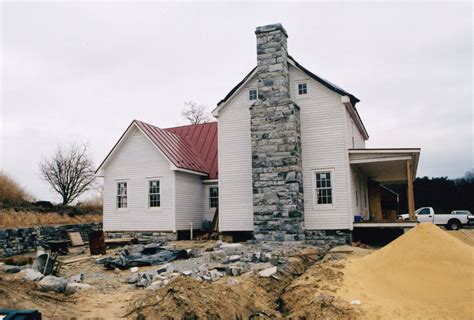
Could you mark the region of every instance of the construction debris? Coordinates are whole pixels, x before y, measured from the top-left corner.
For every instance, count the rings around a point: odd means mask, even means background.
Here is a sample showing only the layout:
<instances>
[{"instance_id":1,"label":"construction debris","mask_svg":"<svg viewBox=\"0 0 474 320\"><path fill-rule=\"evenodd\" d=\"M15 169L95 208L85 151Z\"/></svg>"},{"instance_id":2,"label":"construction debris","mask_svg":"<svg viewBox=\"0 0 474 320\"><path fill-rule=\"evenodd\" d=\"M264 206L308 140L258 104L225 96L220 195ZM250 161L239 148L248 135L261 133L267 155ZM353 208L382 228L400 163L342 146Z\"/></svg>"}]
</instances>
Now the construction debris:
<instances>
[{"instance_id":1,"label":"construction debris","mask_svg":"<svg viewBox=\"0 0 474 320\"><path fill-rule=\"evenodd\" d=\"M128 250L126 249L121 252L118 258L105 260L104 266L109 269L113 269L117 268L123 270L133 267L142 266L148 266L157 265L178 259L184 259L188 257L186 250L174 250L166 249L160 244L149 244L151 245L143 246L139 245L133 246Z\"/></svg>"},{"instance_id":2,"label":"construction debris","mask_svg":"<svg viewBox=\"0 0 474 320\"><path fill-rule=\"evenodd\" d=\"M68 236L71 243L71 246L80 246L84 245L84 243L80 233L78 232L68 232Z\"/></svg>"}]
</instances>

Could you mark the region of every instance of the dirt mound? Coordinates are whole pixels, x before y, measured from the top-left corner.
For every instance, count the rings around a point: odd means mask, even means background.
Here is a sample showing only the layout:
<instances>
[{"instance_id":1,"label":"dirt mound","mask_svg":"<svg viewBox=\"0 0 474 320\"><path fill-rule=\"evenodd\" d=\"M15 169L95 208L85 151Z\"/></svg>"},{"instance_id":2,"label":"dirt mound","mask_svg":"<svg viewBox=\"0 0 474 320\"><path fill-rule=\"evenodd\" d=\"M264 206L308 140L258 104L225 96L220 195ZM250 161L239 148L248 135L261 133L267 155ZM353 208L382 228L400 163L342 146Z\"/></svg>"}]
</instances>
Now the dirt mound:
<instances>
[{"instance_id":1,"label":"dirt mound","mask_svg":"<svg viewBox=\"0 0 474 320\"><path fill-rule=\"evenodd\" d=\"M340 270L344 265L338 262L325 261L324 263L316 264L310 268L300 277L293 282L286 288L282 297L283 305L283 310L287 318L294 319L301 319L308 318L310 314L312 319L352 319L363 318L361 312L354 307L348 302L334 296L334 292L341 286L343 279L343 274Z\"/></svg>"},{"instance_id":2,"label":"dirt mound","mask_svg":"<svg viewBox=\"0 0 474 320\"><path fill-rule=\"evenodd\" d=\"M179 277L166 287L158 290L151 295L149 293L144 300L139 299L135 299L134 305L129 314L141 315L151 319L158 317L162 319L246 319L258 316L265 318L276 318L273 299L261 288L252 286L251 282L244 281L240 283L229 285L222 283L211 283L202 282L189 278Z\"/></svg>"},{"instance_id":3,"label":"dirt mound","mask_svg":"<svg viewBox=\"0 0 474 320\"><path fill-rule=\"evenodd\" d=\"M0 210L0 224L1 228L18 227L48 225L77 224L91 222L101 222L103 217L99 214L87 214L71 216L54 212L41 212L21 211L17 212L13 210Z\"/></svg>"},{"instance_id":4,"label":"dirt mound","mask_svg":"<svg viewBox=\"0 0 474 320\"><path fill-rule=\"evenodd\" d=\"M131 303L125 316L133 318L160 319L304 319L355 319L359 313L347 302L335 297L334 293L341 282L342 274L339 269L343 267L342 263L331 261L314 264L316 257L302 253L295 253L286 267L278 271L275 277L264 278L248 274L239 277L225 278L211 284L184 277L175 278L168 286L152 292L144 293L142 297L135 297ZM230 285L227 281L235 282Z\"/></svg>"},{"instance_id":5,"label":"dirt mound","mask_svg":"<svg viewBox=\"0 0 474 320\"><path fill-rule=\"evenodd\" d=\"M407 314L413 317L418 314L440 317L469 318L473 316L470 306L474 292L474 249L445 232L431 223L422 223L380 250L351 263L345 272L345 289L340 292L349 299L361 299L365 303L393 308L382 308L386 311L396 308L395 313L391 312L391 317L396 317Z\"/></svg>"}]
</instances>

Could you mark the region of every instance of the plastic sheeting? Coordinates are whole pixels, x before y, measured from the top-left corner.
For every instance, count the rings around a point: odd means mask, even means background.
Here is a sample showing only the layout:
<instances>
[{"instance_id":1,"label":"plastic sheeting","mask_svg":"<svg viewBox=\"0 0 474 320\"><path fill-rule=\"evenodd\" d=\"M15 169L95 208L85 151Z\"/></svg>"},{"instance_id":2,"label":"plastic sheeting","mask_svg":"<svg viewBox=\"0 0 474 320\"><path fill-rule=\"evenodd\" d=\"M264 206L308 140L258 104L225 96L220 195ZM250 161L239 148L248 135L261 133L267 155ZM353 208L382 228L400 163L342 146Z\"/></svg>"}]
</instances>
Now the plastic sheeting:
<instances>
[{"instance_id":1,"label":"plastic sheeting","mask_svg":"<svg viewBox=\"0 0 474 320\"><path fill-rule=\"evenodd\" d=\"M144 247L139 246L139 250L123 250L117 258L112 258L108 259L103 263L106 268L111 269L120 268L118 269L124 270L132 267L145 266L158 265L179 259L186 259L188 256L186 250L172 250L161 247L161 245L149 245Z\"/></svg>"}]
</instances>

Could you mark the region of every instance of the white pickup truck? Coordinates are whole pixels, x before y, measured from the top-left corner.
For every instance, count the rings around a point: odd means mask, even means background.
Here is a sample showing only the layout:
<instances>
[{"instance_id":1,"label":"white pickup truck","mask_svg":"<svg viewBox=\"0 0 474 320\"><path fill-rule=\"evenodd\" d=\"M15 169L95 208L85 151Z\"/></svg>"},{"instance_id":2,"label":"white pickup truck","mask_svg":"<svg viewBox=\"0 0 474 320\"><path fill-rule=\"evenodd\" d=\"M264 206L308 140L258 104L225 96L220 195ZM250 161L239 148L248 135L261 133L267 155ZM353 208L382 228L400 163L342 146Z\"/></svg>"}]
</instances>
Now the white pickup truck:
<instances>
[{"instance_id":1,"label":"white pickup truck","mask_svg":"<svg viewBox=\"0 0 474 320\"><path fill-rule=\"evenodd\" d=\"M418 222L431 222L437 225L442 225L451 230L456 230L460 229L463 225L467 225L474 222L474 217L469 210L454 210L449 214L436 214L432 207L423 207L415 210L415 215ZM409 214L403 214L398 217L403 220L409 220Z\"/></svg>"}]
</instances>

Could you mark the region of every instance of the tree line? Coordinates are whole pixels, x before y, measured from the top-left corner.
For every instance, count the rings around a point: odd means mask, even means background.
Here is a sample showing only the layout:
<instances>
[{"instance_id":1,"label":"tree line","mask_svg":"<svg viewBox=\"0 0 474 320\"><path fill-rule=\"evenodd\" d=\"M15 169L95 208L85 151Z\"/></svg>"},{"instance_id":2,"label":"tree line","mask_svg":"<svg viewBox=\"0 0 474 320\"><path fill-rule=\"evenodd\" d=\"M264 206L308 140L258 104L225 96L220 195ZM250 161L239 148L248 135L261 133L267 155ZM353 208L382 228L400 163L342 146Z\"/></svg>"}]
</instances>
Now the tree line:
<instances>
[{"instance_id":1,"label":"tree line","mask_svg":"<svg viewBox=\"0 0 474 320\"><path fill-rule=\"evenodd\" d=\"M415 208L426 207L433 207L437 213L449 213L453 210L470 210L474 215L474 169L465 174L462 178L450 179L447 177L426 177L416 178L414 182ZM400 209L401 213L408 212L407 206L406 189L406 185L390 185L389 188L400 194Z\"/></svg>"}]
</instances>

